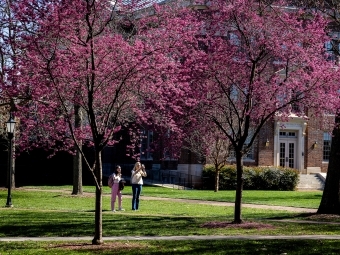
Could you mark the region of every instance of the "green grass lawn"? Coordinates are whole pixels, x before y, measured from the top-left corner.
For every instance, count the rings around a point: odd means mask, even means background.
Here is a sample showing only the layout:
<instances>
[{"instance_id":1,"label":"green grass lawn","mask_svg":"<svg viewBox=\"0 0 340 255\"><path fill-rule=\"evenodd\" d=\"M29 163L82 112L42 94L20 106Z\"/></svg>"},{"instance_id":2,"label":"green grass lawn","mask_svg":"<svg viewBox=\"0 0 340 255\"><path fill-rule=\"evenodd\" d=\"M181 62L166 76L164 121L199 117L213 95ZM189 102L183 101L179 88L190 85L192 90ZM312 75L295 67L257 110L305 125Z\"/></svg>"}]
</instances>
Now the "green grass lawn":
<instances>
[{"instance_id":1,"label":"green grass lawn","mask_svg":"<svg viewBox=\"0 0 340 255\"><path fill-rule=\"evenodd\" d=\"M141 236L202 235L226 235L230 236L247 235L340 235L340 225L334 224L314 224L311 215L264 209L242 208L242 217L245 222L255 224L250 227L241 227L230 224L233 218L234 208L229 206L215 206L202 204L188 203L182 201L148 200L148 196L232 202L234 201L234 191L221 191L216 193L212 191L184 190L179 190L157 187L144 186L141 201L140 210L136 212L130 210L131 200L131 187L127 186L124 190L123 205L127 211L114 213L110 212L110 204L109 187L104 187L103 206L103 236ZM26 187L12 190L12 198L13 208L5 208L7 193L7 189L0 189L0 216L0 237L6 237L71 236L93 236L94 226L94 187L84 187L85 194L81 196L71 196L72 186L50 187L43 187ZM100 248L94 248L89 243L65 242L60 243L54 242L0 242L0 254L95 254L150 254L280 254L290 251L286 254L340 254L339 249L335 248L340 241L326 240L322 241L300 240L243 241L224 240L216 241L133 241L107 242ZM322 192L308 192L296 191L292 192L264 191L243 191L243 203L292 206L311 208L317 208L322 196ZM308 224L292 220L309 220ZM224 227L212 228L216 224ZM306 249L306 245L311 248Z\"/></svg>"},{"instance_id":2,"label":"green grass lawn","mask_svg":"<svg viewBox=\"0 0 340 255\"><path fill-rule=\"evenodd\" d=\"M95 254L104 255L119 254L124 255L139 254L143 255L148 254L152 255L156 254L163 255L173 254L190 255L225 255L225 254L248 255L319 255L323 254L328 255L336 255L340 254L340 240L249 240L208 240L206 241L127 241L107 242L103 245L99 247L82 242L26 242L0 242L0 251L2 255L8 254L15 255L19 255L28 254L32 255L39 254L56 255Z\"/></svg>"},{"instance_id":3,"label":"green grass lawn","mask_svg":"<svg viewBox=\"0 0 340 255\"><path fill-rule=\"evenodd\" d=\"M253 191L245 190L243 193L243 203L259 204L270 205L287 206L309 208L318 208L322 195L322 191L259 191L257 190ZM183 190L143 185L142 196L162 197L184 199L190 199L203 200L227 202L235 202L235 191L224 191L215 192L211 190ZM63 186L53 187L42 186L38 188L50 190L57 189L62 189L71 193L73 187L69 186ZM132 195L131 186L126 186L122 194ZM89 192L94 193L96 188L85 185L84 192ZM104 194L110 194L110 189L106 186L104 186ZM35 187L26 187L29 188L37 188Z\"/></svg>"}]
</instances>

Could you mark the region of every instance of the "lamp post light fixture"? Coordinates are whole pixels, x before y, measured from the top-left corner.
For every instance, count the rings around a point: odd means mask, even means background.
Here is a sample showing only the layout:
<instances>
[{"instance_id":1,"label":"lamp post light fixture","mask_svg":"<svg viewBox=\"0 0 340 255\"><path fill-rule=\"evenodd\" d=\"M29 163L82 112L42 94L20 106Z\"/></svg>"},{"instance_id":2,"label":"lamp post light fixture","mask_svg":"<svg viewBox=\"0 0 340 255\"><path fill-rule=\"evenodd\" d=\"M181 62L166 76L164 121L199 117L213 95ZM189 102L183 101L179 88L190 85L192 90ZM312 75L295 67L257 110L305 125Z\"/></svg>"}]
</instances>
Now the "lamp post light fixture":
<instances>
[{"instance_id":1,"label":"lamp post light fixture","mask_svg":"<svg viewBox=\"0 0 340 255\"><path fill-rule=\"evenodd\" d=\"M269 140L267 139L265 143L265 147L269 147Z\"/></svg>"},{"instance_id":2,"label":"lamp post light fixture","mask_svg":"<svg viewBox=\"0 0 340 255\"><path fill-rule=\"evenodd\" d=\"M317 148L318 143L316 142L318 141L315 141L312 146L313 146L313 149Z\"/></svg>"},{"instance_id":3,"label":"lamp post light fixture","mask_svg":"<svg viewBox=\"0 0 340 255\"><path fill-rule=\"evenodd\" d=\"M15 120L14 120L11 112L10 115L9 119L6 123L7 128L7 132L9 141L8 152L8 193L6 207L13 207L11 199L12 177L13 159L13 148L12 150L13 144L13 140L15 128L15 124L16 124Z\"/></svg>"}]
</instances>

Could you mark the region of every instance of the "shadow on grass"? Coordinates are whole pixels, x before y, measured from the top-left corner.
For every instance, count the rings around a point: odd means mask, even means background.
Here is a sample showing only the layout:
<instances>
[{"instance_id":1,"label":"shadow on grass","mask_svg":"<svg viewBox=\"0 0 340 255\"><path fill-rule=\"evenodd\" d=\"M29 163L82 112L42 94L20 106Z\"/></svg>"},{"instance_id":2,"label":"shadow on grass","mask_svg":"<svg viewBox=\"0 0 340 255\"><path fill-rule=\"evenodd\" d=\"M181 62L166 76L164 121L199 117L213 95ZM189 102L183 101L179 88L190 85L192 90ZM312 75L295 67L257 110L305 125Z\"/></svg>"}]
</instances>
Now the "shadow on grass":
<instances>
[{"instance_id":1,"label":"shadow on grass","mask_svg":"<svg viewBox=\"0 0 340 255\"><path fill-rule=\"evenodd\" d=\"M271 235L280 234L290 234L297 229L302 233L309 234L339 233L339 226L332 224L305 224L286 222L279 222L280 219L290 219L286 216L276 217L257 218L260 220L245 219L245 221L265 222L267 220L279 220L276 222L271 222L275 228L265 228L260 231L255 228L249 229L229 227L231 220L219 217L200 217L149 215L140 215L132 213L103 213L103 219L102 224L103 232L103 236L156 236L189 235L238 235L243 234L248 235L267 234ZM2 210L0 217L0 237L26 237L57 236L61 237L90 236L94 234L94 212L76 212L72 211L68 212L53 211L11 210ZM214 224L219 227L214 228L204 227L204 224ZM298 219L296 214L292 219ZM305 216L310 214L299 214Z\"/></svg>"},{"instance_id":2,"label":"shadow on grass","mask_svg":"<svg viewBox=\"0 0 340 255\"><path fill-rule=\"evenodd\" d=\"M0 237L29 237L52 236L92 236L94 232L94 213L78 212L80 213L68 212L44 212L26 211L21 210L19 211L2 211L0 223ZM188 230L192 230L191 234L196 233L201 222L195 218L187 217L180 217L144 216L124 214L105 213L103 216L103 236L143 235L147 236L180 234L185 234ZM182 229L185 232L178 232Z\"/></svg>"},{"instance_id":3,"label":"shadow on grass","mask_svg":"<svg viewBox=\"0 0 340 255\"><path fill-rule=\"evenodd\" d=\"M290 219L297 219L306 218L317 214L315 213L300 213L302 214L298 214L278 216L267 217L267 219L275 220Z\"/></svg>"},{"instance_id":4,"label":"shadow on grass","mask_svg":"<svg viewBox=\"0 0 340 255\"><path fill-rule=\"evenodd\" d=\"M222 254L255 255L282 254L294 255L338 254L340 253L340 240L263 240L259 241L253 240L204 240L202 241L136 241L127 243L125 242L107 242L103 245L91 245L84 243L61 243L55 244L39 242L37 243L28 242L22 243L17 242L9 243L0 243L0 252L10 250L12 254L39 254L39 251L45 254L98 254L102 255L111 254L119 254L123 255L136 254L179 254L183 255L202 254L206 255L211 254L217 255Z\"/></svg>"},{"instance_id":5,"label":"shadow on grass","mask_svg":"<svg viewBox=\"0 0 340 255\"><path fill-rule=\"evenodd\" d=\"M50 236L60 236L93 235L93 214L72 214L64 212L40 212L20 211L18 212L12 212L6 217L3 212L2 215L5 219L0 224L0 232L2 236L13 237L20 237L25 236L29 237Z\"/></svg>"}]
</instances>

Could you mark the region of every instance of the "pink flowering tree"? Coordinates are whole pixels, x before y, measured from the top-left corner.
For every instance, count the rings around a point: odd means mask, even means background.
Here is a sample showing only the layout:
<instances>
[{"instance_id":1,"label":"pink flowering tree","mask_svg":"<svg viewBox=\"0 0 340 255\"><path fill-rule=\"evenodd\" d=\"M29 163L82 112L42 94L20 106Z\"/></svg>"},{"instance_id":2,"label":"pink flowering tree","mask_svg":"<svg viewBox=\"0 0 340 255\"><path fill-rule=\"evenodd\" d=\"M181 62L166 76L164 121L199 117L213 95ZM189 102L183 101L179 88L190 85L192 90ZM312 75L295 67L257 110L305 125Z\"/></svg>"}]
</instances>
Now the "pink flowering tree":
<instances>
[{"instance_id":1,"label":"pink flowering tree","mask_svg":"<svg viewBox=\"0 0 340 255\"><path fill-rule=\"evenodd\" d=\"M24 103L27 99L26 94L16 94L14 97L9 94L6 88L16 86L16 79L10 79L9 77L18 70L18 57L22 53L20 49L17 44L21 30L20 23L15 18L12 8L12 1L1 1L0 4L0 85L2 89L0 93L0 127L0 138L7 138L7 135L4 123L8 121L10 113L16 111L16 103ZM12 170L7 173L10 175L12 189L15 188L15 160L11 160L11 167ZM15 148L13 145L13 154L15 154Z\"/></svg>"},{"instance_id":2,"label":"pink flowering tree","mask_svg":"<svg viewBox=\"0 0 340 255\"><path fill-rule=\"evenodd\" d=\"M30 95L32 99L29 103L20 106L16 116L20 118L22 132L19 142L20 148L44 147L53 153L60 150L66 150L74 153L75 147L81 153L85 163L92 174L96 186L95 203L95 232L92 244L102 244L102 172L101 153L107 145L113 146L120 141L114 138L116 133L133 122L142 125L157 125L175 132L178 128L172 118L172 112L180 113L186 102L182 97L189 93L183 73L187 67L179 60L189 54L189 49L195 46L195 23L188 24L190 17L190 9L173 11L174 6L162 9L156 6L145 6L146 1L135 1L134 5L125 5L124 1L88 0L63 1L53 0L25 0L17 3L15 7L17 17L26 30L22 35L24 53L20 59L20 72L13 75L11 79L17 79L19 85L9 91L14 94L24 91ZM94 161L92 164L81 149L82 143L92 147ZM80 112L83 116L79 124L77 117Z\"/></svg>"},{"instance_id":3,"label":"pink flowering tree","mask_svg":"<svg viewBox=\"0 0 340 255\"><path fill-rule=\"evenodd\" d=\"M340 123L340 113L339 111L340 107L337 107L337 111L332 112L335 114L334 127L332 133L330 155L326 178L321 201L317 213L324 214L340 214L340 201L339 197L340 181L340 172L337 170L340 163L339 153L340 147L340 131L339 127ZM294 4L301 7L319 11L322 15L326 17L329 22L327 27L327 31L330 37L327 47L331 55L329 59L333 59L335 65L339 68L340 61L339 40L339 31L340 19L338 14L340 10L340 3L334 0L328 1L318 1L302 0L300 1L294 1Z\"/></svg>"},{"instance_id":4,"label":"pink flowering tree","mask_svg":"<svg viewBox=\"0 0 340 255\"><path fill-rule=\"evenodd\" d=\"M305 110L312 107L316 113L331 111L338 99L338 85L334 80L334 76L337 70L333 68L333 63L326 61L326 55L324 49L324 43L327 39L325 32L326 21L316 13L305 13L300 10L286 7L284 3L278 2L267 4L263 1L245 0L216 0L209 3L206 9L201 11L201 19L206 22L202 32L205 36L202 49L206 52L206 57L200 61L206 64L204 69L197 69L197 90L206 92L201 94L201 107L200 114L206 116L206 121L201 125L215 125L229 141L235 153L235 159L237 167L237 184L235 202L234 223L242 223L241 212L243 181L243 156L251 149L259 132L266 122L272 119L288 121L292 113L305 118Z\"/></svg>"},{"instance_id":5,"label":"pink flowering tree","mask_svg":"<svg viewBox=\"0 0 340 255\"><path fill-rule=\"evenodd\" d=\"M192 153L194 153L197 159L203 163L201 164L207 165L212 164L215 170L214 187L214 191L217 192L219 191L219 179L220 173L222 169L227 163L230 158L230 142L217 126L211 125L202 124L210 121L206 116L200 114L200 116L192 116L191 120L188 120L189 125L185 127L185 132L182 136L183 140L181 144L183 144L183 148L188 150Z\"/></svg>"},{"instance_id":6,"label":"pink flowering tree","mask_svg":"<svg viewBox=\"0 0 340 255\"><path fill-rule=\"evenodd\" d=\"M15 66L15 58L17 51L15 47L11 47L11 43L16 39L16 22L13 22L12 15L8 2L1 1L0 4L0 69L0 85L8 85L8 75ZM8 96L8 95L4 90L0 94L1 103L0 104L0 135L1 139L7 139L6 131L5 127L6 127L5 123L8 119L9 114L8 113L9 109L12 108L14 100ZM15 188L15 176L14 171L8 171L8 175L12 175L6 180L12 179L9 183L7 180L7 186L11 184L11 188ZM13 164L11 167L14 168Z\"/></svg>"}]
</instances>

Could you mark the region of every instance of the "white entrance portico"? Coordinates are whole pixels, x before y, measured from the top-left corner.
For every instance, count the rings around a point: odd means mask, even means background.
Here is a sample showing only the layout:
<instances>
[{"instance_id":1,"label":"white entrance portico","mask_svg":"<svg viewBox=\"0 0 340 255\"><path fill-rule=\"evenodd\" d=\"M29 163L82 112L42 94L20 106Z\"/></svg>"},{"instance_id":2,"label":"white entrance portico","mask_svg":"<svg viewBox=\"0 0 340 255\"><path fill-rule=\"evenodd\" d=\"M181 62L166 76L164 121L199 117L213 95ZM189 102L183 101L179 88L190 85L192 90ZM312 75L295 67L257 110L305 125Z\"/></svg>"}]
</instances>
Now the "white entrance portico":
<instances>
[{"instance_id":1,"label":"white entrance portico","mask_svg":"<svg viewBox=\"0 0 340 255\"><path fill-rule=\"evenodd\" d=\"M307 124L305 119L297 116L293 116L288 122L281 122L277 121L275 124L274 137L274 166L280 166L289 168L293 168L298 169L301 173L304 168L304 146L305 132Z\"/></svg>"}]
</instances>

